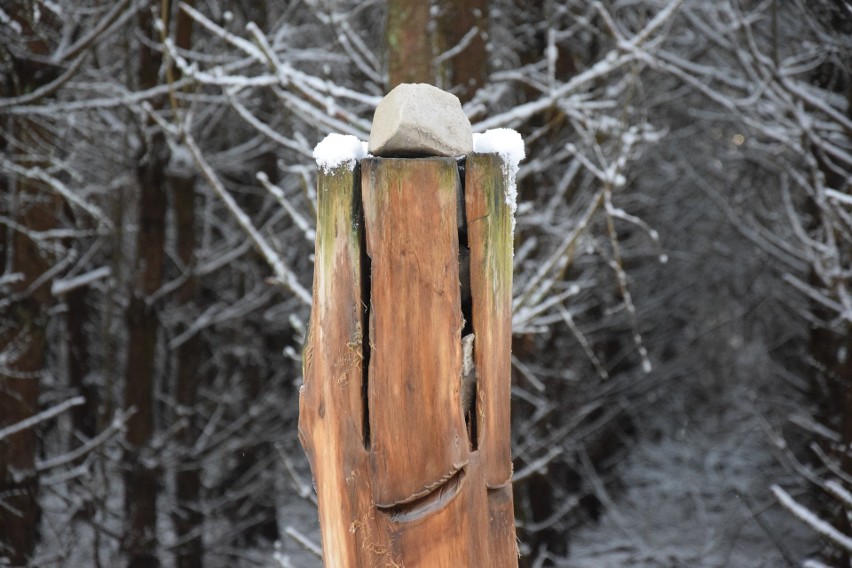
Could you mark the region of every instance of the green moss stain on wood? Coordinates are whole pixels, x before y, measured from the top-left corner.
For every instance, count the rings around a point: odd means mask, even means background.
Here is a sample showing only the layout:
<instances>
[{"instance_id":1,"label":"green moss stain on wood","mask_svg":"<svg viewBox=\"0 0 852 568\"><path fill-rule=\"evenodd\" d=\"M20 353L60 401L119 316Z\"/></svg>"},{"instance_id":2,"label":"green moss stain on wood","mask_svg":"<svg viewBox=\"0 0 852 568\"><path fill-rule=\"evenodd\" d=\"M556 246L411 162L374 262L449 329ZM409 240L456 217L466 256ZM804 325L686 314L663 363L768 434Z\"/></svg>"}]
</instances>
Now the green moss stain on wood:
<instances>
[{"instance_id":1,"label":"green moss stain on wood","mask_svg":"<svg viewBox=\"0 0 852 568\"><path fill-rule=\"evenodd\" d=\"M512 274L512 214L505 200L506 180L500 157L495 154L470 154L466 163L466 205L471 268L471 291L473 302L473 330L476 337L475 360L478 377L477 407L480 432L480 447L483 451L487 485L494 488L506 485L511 479L510 416L510 365Z\"/></svg>"},{"instance_id":2,"label":"green moss stain on wood","mask_svg":"<svg viewBox=\"0 0 852 568\"><path fill-rule=\"evenodd\" d=\"M313 308L303 356L304 383L300 391L299 436L310 462L316 486L321 527L324 562L326 566L368 566L378 562L377 550L386 550L388 545L369 514L371 510L371 495L367 470L367 455L363 442L364 407L362 390L363 370L363 331L365 314L362 296L362 274L360 184L360 171L342 167L318 175L317 233L313 291Z\"/></svg>"}]
</instances>

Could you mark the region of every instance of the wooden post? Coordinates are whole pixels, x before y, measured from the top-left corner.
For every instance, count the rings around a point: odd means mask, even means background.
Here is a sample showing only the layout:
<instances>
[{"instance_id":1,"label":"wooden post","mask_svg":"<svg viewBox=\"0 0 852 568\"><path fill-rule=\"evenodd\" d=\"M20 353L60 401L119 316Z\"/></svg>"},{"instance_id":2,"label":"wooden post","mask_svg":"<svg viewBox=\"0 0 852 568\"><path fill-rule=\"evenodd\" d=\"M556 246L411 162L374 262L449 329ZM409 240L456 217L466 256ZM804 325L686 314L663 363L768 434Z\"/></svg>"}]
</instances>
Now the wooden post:
<instances>
[{"instance_id":1,"label":"wooden post","mask_svg":"<svg viewBox=\"0 0 852 568\"><path fill-rule=\"evenodd\" d=\"M351 172L345 165L319 175L318 220L312 315L304 356L304 384L301 391L299 433L313 471L318 497L324 560L326 567L387 566L437 568L518 566L512 498L509 414L512 244L511 214L504 198L506 180L499 156L471 154L466 161L463 192L458 162L452 158L366 158ZM460 274L470 270L470 301L464 302ZM475 376L475 387L463 388L463 376Z\"/></svg>"}]
</instances>

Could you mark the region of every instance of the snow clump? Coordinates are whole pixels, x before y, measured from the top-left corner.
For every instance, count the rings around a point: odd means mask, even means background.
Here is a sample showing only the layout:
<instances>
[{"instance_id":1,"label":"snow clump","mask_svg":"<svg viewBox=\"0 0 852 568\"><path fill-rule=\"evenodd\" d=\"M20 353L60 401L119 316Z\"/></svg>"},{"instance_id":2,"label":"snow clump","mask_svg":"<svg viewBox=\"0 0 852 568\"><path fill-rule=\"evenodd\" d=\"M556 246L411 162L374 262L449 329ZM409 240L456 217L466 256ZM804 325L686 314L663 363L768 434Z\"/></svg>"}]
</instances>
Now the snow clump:
<instances>
[{"instance_id":1,"label":"snow clump","mask_svg":"<svg viewBox=\"0 0 852 568\"><path fill-rule=\"evenodd\" d=\"M343 165L352 171L358 161L367 156L367 143L360 140L355 136L332 133L328 135L314 148L313 155L319 168L325 173L329 173L334 169Z\"/></svg>"},{"instance_id":2,"label":"snow clump","mask_svg":"<svg viewBox=\"0 0 852 568\"><path fill-rule=\"evenodd\" d=\"M512 231L514 232L515 219L514 215L517 209L517 191L515 179L519 168L519 162L526 157L524 142L520 134L516 130L505 128L486 130L484 133L473 133L473 150L477 153L497 153L503 161L503 172L507 182L504 198L511 211L512 225Z\"/></svg>"}]
</instances>

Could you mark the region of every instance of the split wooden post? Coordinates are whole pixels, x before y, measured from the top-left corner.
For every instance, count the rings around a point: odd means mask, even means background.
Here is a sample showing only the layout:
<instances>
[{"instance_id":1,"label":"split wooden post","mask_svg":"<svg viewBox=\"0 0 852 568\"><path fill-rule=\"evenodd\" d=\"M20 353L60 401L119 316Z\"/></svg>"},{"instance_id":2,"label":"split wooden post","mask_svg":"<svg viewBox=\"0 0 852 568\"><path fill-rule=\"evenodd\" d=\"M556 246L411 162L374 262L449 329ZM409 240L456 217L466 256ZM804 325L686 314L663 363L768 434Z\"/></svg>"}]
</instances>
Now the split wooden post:
<instances>
[{"instance_id":1,"label":"split wooden post","mask_svg":"<svg viewBox=\"0 0 852 568\"><path fill-rule=\"evenodd\" d=\"M318 498L324 560L326 567L390 566L436 568L518 566L512 496L509 416L512 254L512 217L504 195L508 181L501 158L495 154L470 154L461 164L454 158L366 158L353 168L344 165L318 175L318 218L312 314L304 355L304 379L300 399L299 434L313 471ZM477 377L468 408L464 408L463 375ZM462 289L459 275L467 270L469 245L470 292ZM473 369L464 360L472 345Z\"/></svg>"}]
</instances>

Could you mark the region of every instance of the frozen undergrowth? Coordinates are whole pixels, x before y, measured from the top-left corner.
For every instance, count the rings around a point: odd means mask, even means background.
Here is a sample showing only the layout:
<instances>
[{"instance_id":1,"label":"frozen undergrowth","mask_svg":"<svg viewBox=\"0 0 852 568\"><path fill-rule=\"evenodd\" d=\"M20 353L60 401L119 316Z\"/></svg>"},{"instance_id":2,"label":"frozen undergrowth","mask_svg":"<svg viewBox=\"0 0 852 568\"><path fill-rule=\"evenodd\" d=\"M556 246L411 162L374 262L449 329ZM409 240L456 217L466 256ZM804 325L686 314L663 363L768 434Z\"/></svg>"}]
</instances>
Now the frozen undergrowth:
<instances>
[{"instance_id":1,"label":"frozen undergrowth","mask_svg":"<svg viewBox=\"0 0 852 568\"><path fill-rule=\"evenodd\" d=\"M783 420L784 410L775 408L760 390L768 386L748 382L748 377L723 387L725 391L713 408L702 408L682 387L675 386L639 417L640 438L618 473L624 492L611 496L613 501L599 523L579 529L572 534L570 557L558 565L576 568L600 568L629 566L652 567L769 567L799 565L818 547L814 536L801 526L777 503L770 490L772 483L784 483L795 479L779 463L772 449L767 430L774 414Z\"/></svg>"}]
</instances>

